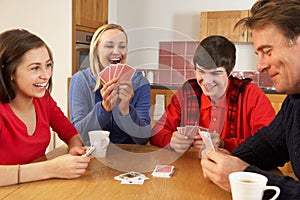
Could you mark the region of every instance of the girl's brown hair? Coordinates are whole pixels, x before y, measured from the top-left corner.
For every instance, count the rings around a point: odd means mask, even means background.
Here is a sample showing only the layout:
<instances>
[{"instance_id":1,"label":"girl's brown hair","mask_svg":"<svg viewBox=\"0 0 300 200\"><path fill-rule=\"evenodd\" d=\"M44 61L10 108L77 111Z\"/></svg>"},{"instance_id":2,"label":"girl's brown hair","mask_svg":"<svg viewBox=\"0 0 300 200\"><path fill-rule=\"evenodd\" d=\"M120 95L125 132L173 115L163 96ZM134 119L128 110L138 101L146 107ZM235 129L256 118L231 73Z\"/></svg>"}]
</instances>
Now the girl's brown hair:
<instances>
[{"instance_id":1,"label":"girl's brown hair","mask_svg":"<svg viewBox=\"0 0 300 200\"><path fill-rule=\"evenodd\" d=\"M0 68L1 66L0 75L0 101L4 103L8 103L15 98L16 94L16 90L14 82L11 78L16 71L17 67L22 60L23 57L26 52L33 49L38 48L45 46L49 54L51 60L53 63L53 58L52 53L50 49L42 39L26 30L22 29L13 29L4 32L0 34ZM51 92L52 86L52 76L49 80L47 88L48 91Z\"/></svg>"}]
</instances>

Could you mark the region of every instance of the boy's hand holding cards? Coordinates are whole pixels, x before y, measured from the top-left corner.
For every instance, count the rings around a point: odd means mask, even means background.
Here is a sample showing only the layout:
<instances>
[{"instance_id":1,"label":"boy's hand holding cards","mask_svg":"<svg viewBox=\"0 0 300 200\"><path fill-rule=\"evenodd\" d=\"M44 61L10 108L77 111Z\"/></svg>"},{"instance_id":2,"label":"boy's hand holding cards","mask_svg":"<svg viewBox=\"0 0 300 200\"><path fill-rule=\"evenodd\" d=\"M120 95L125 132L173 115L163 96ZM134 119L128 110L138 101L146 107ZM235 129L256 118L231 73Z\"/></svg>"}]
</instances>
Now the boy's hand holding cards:
<instances>
[{"instance_id":1,"label":"boy's hand holding cards","mask_svg":"<svg viewBox=\"0 0 300 200\"><path fill-rule=\"evenodd\" d=\"M174 166L170 165L156 165L156 166L153 172L152 171L152 176L156 177L169 178L173 175L174 171Z\"/></svg>"},{"instance_id":2,"label":"boy's hand holding cards","mask_svg":"<svg viewBox=\"0 0 300 200\"><path fill-rule=\"evenodd\" d=\"M177 129L179 133L188 137L188 139L194 139L196 135L197 133L198 135L198 130L205 131L207 131L207 129L203 127L194 125L188 125L181 127L177 127Z\"/></svg>"},{"instance_id":3,"label":"boy's hand holding cards","mask_svg":"<svg viewBox=\"0 0 300 200\"><path fill-rule=\"evenodd\" d=\"M130 66L125 64L117 63L119 64L111 64L103 69L99 74L100 79L105 83L114 78L118 78L119 79L118 82L123 81L130 81L134 74L136 70Z\"/></svg>"},{"instance_id":4,"label":"boy's hand holding cards","mask_svg":"<svg viewBox=\"0 0 300 200\"><path fill-rule=\"evenodd\" d=\"M199 131L201 137L205 145L205 149L210 151L214 150L212 151L215 151L214 145L213 145L210 133L206 131Z\"/></svg>"},{"instance_id":5,"label":"boy's hand holding cards","mask_svg":"<svg viewBox=\"0 0 300 200\"><path fill-rule=\"evenodd\" d=\"M205 157L209 152L214 151L215 151L214 145L213 145L210 133L206 131L200 131L199 129L199 133L202 139L205 146L205 148L201 150L200 149L201 157Z\"/></svg>"},{"instance_id":6,"label":"boy's hand holding cards","mask_svg":"<svg viewBox=\"0 0 300 200\"><path fill-rule=\"evenodd\" d=\"M143 174L138 172L130 171L132 172L129 172L122 174L119 175L114 177L115 180L117 180L121 181L121 184L135 184L142 185L144 182L144 180L150 179Z\"/></svg>"}]
</instances>

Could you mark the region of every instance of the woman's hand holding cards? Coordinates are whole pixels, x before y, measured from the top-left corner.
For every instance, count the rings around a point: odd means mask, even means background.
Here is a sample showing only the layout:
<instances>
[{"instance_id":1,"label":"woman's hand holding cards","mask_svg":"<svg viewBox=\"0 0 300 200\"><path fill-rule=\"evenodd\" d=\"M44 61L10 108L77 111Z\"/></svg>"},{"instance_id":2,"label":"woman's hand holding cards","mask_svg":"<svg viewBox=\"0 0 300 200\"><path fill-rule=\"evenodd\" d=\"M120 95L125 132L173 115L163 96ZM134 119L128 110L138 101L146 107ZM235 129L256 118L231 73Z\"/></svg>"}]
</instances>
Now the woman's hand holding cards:
<instances>
[{"instance_id":1,"label":"woman's hand holding cards","mask_svg":"<svg viewBox=\"0 0 300 200\"><path fill-rule=\"evenodd\" d=\"M119 100L119 109L122 115L127 115L129 112L129 106L130 102L134 95L133 89L132 88L132 84L131 80L136 70L130 66L125 64L117 63L119 64L111 64L103 69L99 74L99 77L104 85L100 92L103 99L102 104L103 108L108 112L111 112L116 105Z\"/></svg>"},{"instance_id":2,"label":"woman's hand holding cards","mask_svg":"<svg viewBox=\"0 0 300 200\"><path fill-rule=\"evenodd\" d=\"M129 112L129 106L130 102L134 95L134 93L132 87L132 82L130 81L123 81L119 83L118 90L118 99L120 100L119 103L119 109L122 115L127 115Z\"/></svg>"},{"instance_id":3,"label":"woman's hand holding cards","mask_svg":"<svg viewBox=\"0 0 300 200\"><path fill-rule=\"evenodd\" d=\"M118 79L116 78L109 80L108 82L104 84L103 88L100 91L101 95L103 99L102 104L103 107L107 112L111 112L112 110L115 106L117 102L118 98L118 91L114 89L116 88L118 84L117 83Z\"/></svg>"}]
</instances>

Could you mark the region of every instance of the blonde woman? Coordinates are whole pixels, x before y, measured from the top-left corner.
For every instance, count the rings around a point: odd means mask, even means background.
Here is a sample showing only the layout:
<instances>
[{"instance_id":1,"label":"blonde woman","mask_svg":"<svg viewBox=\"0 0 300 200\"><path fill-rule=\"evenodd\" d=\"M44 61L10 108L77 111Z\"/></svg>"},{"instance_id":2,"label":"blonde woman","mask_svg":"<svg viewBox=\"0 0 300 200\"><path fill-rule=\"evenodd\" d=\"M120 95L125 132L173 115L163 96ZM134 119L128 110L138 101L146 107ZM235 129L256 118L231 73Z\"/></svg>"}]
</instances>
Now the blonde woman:
<instances>
[{"instance_id":1,"label":"blonde woman","mask_svg":"<svg viewBox=\"0 0 300 200\"><path fill-rule=\"evenodd\" d=\"M91 42L90 51L90 68L77 72L71 79L69 91L69 104L71 121L80 133L85 144L89 144L88 132L91 130L106 130L110 131L110 140L112 143L139 144L145 144L151 135L150 116L150 85L146 78L140 73L135 73L131 81L126 81L118 82L117 77L102 85L98 73L111 64L126 63L126 59L128 50L128 40L127 35L122 27L116 24L106 24L99 28L94 34Z\"/></svg>"}]
</instances>

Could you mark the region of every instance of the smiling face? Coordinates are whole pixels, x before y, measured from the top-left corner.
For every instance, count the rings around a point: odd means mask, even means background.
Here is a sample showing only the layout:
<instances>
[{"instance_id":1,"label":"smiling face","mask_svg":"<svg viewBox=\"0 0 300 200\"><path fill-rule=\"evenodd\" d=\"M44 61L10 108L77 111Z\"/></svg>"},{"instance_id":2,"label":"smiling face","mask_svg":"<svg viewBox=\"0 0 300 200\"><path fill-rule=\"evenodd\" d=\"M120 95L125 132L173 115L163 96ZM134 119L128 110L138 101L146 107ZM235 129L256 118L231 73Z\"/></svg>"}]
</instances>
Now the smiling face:
<instances>
[{"instance_id":1,"label":"smiling face","mask_svg":"<svg viewBox=\"0 0 300 200\"><path fill-rule=\"evenodd\" d=\"M97 54L100 60L100 62L103 67L107 67L110 64L125 63L128 49L127 46L127 39L125 34L121 31L117 29L112 29L105 31L101 36L98 46L97 50Z\"/></svg>"},{"instance_id":2,"label":"smiling face","mask_svg":"<svg viewBox=\"0 0 300 200\"><path fill-rule=\"evenodd\" d=\"M13 81L15 82L16 90L16 97L30 98L35 97L43 97L45 93L48 82L52 75L53 63L45 46L41 46L43 47L33 49L26 52L23 57L21 61L18 65L15 72L12 76Z\"/></svg>"},{"instance_id":3,"label":"smiling face","mask_svg":"<svg viewBox=\"0 0 300 200\"><path fill-rule=\"evenodd\" d=\"M257 67L258 71L262 72L266 71L271 78L275 85L276 91L282 93L293 94L300 93L300 38L299 35L295 42L286 39L279 29L275 26L270 24L253 30L253 39L255 51L258 55L258 63Z\"/></svg>"},{"instance_id":4,"label":"smiling face","mask_svg":"<svg viewBox=\"0 0 300 200\"><path fill-rule=\"evenodd\" d=\"M219 67L212 69L206 69L198 65L196 65L196 75L197 81L202 90L205 95L210 97L210 98L213 103L217 103L223 96L225 93L228 83L228 79L226 71L224 67Z\"/></svg>"}]
</instances>

